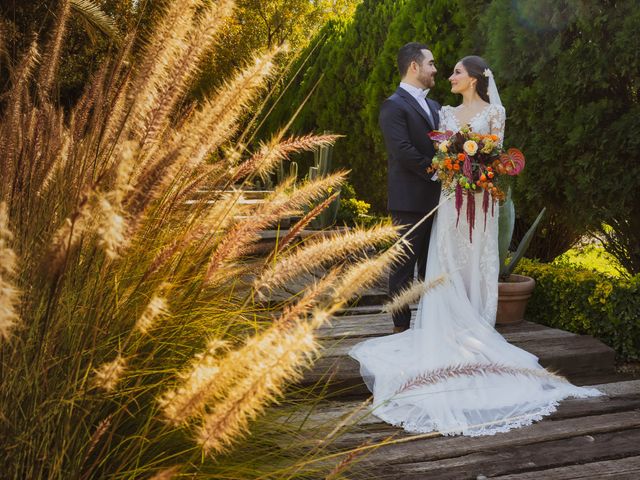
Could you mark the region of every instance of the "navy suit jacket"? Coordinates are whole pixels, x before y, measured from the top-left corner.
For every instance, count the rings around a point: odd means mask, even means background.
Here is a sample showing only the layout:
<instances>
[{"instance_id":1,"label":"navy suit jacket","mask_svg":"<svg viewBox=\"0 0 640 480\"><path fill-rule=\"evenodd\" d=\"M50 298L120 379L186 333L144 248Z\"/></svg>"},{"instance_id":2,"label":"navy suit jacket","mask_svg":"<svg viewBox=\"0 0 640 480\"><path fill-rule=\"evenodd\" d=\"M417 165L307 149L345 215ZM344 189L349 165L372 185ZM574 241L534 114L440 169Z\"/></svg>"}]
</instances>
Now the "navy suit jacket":
<instances>
[{"instance_id":1,"label":"navy suit jacket","mask_svg":"<svg viewBox=\"0 0 640 480\"><path fill-rule=\"evenodd\" d=\"M433 143L427 135L429 131L438 129L440 105L427 97L426 101L432 115L433 122L411 94L399 87L394 94L384 101L380 109L379 122L388 156L388 210L426 213L438 205L440 190L440 182L431 180L431 175L425 171L430 166L435 153Z\"/></svg>"}]
</instances>

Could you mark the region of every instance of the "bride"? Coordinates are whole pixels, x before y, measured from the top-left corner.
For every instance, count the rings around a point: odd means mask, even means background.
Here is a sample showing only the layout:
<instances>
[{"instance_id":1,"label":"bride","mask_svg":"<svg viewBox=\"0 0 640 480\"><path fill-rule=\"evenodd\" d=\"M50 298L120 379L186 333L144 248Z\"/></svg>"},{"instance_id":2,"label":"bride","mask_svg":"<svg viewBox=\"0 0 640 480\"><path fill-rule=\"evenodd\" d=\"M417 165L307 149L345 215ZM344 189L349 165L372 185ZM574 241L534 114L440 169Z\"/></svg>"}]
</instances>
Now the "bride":
<instances>
[{"instance_id":1,"label":"bride","mask_svg":"<svg viewBox=\"0 0 640 480\"><path fill-rule=\"evenodd\" d=\"M361 342L351 349L350 355L360 362L362 376L374 397L373 414L386 422L416 433L438 431L444 434L489 435L530 424L555 411L559 401L567 397L584 397L601 395L598 390L577 387L540 366L535 356L508 343L494 328L497 305L498 259L498 209L487 215L485 228L483 209L476 209L475 231L471 243L466 215L461 214L458 221L453 195L443 190L431 235L424 282L444 277L444 284L428 291L420 300L416 317L408 331ZM496 134L502 143L504 136L505 110L501 104L492 74L484 60L477 56L468 56L458 62L450 78L452 92L462 95L462 104L456 107L444 106L440 112L440 130L459 131L465 124L478 134Z\"/></svg>"}]
</instances>

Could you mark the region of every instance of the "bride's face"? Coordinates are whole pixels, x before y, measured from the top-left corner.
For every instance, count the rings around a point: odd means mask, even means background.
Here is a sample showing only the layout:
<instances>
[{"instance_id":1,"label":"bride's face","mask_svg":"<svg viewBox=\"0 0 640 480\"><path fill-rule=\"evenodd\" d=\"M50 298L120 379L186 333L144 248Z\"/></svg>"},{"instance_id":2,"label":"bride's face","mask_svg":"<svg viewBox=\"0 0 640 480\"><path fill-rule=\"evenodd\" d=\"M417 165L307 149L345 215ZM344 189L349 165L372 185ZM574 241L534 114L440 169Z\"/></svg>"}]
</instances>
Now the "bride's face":
<instances>
[{"instance_id":1,"label":"bride's face","mask_svg":"<svg viewBox=\"0 0 640 480\"><path fill-rule=\"evenodd\" d=\"M475 84L477 80L470 76L462 63L463 62L458 62L454 68L453 74L448 78L451 83L451 93L461 94L469 89L475 89Z\"/></svg>"}]
</instances>

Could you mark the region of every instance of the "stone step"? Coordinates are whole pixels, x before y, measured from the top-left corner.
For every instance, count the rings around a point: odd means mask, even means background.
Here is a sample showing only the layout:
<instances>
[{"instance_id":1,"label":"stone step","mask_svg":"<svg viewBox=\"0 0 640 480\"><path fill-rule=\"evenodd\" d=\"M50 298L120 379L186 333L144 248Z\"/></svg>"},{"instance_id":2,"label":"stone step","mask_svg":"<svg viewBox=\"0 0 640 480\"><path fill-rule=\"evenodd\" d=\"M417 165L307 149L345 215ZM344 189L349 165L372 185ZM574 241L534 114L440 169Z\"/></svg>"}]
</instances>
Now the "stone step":
<instances>
[{"instance_id":1,"label":"stone step","mask_svg":"<svg viewBox=\"0 0 640 480\"><path fill-rule=\"evenodd\" d=\"M579 335L526 321L516 325L498 326L497 330L511 343L537 356L541 365L566 377L576 384L584 384L594 379L610 376L615 373L615 351L598 340L588 335ZM369 394L360 376L359 364L348 355L348 351L357 343L367 338L390 334L393 325L389 313L374 313L336 317L332 325L321 329L318 333L324 347L320 357L311 370L307 371L301 383L306 386L328 384L329 391L335 396L361 396Z\"/></svg>"}]
</instances>

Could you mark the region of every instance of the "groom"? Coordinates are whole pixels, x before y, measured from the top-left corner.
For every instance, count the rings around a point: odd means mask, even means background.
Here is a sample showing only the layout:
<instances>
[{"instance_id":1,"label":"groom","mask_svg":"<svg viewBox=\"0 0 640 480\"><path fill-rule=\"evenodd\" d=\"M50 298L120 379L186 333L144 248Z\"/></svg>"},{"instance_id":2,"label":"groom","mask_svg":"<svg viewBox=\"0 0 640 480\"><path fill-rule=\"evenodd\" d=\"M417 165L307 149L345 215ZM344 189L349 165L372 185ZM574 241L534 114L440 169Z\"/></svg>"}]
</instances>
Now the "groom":
<instances>
[{"instance_id":1,"label":"groom","mask_svg":"<svg viewBox=\"0 0 640 480\"><path fill-rule=\"evenodd\" d=\"M429 89L435 85L436 68L432 52L423 44L414 42L404 45L398 52L397 61L401 82L395 93L385 100L381 107L379 121L388 155L388 209L395 224L402 225L402 235L417 223L439 203L440 183L432 180L426 170L430 165L435 152L434 147L427 133L438 128L440 104L425 97ZM389 279L389 290L392 297L412 282L417 262L419 278L424 278L429 239L433 220L432 216L416 228L407 238L411 248L404 260L392 269ZM411 314L407 306L403 311L393 314L394 334L409 329Z\"/></svg>"}]
</instances>

